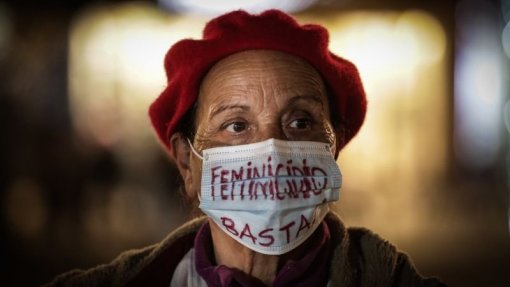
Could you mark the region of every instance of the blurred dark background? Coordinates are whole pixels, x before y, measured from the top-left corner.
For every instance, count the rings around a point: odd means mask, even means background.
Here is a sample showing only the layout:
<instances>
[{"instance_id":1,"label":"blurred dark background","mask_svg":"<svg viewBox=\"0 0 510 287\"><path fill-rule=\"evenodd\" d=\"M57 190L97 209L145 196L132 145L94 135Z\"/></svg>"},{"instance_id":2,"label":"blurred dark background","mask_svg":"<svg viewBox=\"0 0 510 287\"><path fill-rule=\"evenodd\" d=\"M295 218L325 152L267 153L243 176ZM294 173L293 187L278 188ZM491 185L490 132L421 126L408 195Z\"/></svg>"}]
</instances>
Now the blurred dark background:
<instances>
[{"instance_id":1,"label":"blurred dark background","mask_svg":"<svg viewBox=\"0 0 510 287\"><path fill-rule=\"evenodd\" d=\"M147 106L164 87L163 55L170 45L178 39L198 35L205 21L220 10L219 0L215 9L203 7L193 13L176 4L170 5L153 1L20 0L0 3L0 280L3 286L37 286L72 268L87 268L110 261L123 250L142 247L160 240L192 215L179 196L177 174L153 135L146 117ZM349 225L364 225L376 231L411 255L420 271L429 276L438 276L451 286L510 286L510 241L509 192L510 70L510 1L482 0L445 1L364 0L306 1L288 10L302 20L322 23L329 28L334 51L358 64L369 98L369 115L363 131L339 159L346 182L337 210Z\"/></svg>"}]
</instances>

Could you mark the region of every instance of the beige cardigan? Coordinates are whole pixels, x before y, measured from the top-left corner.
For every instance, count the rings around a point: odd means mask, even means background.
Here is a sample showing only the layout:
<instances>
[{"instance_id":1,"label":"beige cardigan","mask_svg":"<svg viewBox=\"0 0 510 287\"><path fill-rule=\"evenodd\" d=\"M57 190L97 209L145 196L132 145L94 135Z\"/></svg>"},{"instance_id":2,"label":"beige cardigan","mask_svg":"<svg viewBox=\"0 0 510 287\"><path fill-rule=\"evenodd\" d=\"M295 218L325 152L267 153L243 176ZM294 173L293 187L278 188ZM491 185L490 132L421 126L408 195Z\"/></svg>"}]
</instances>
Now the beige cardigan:
<instances>
[{"instance_id":1,"label":"beige cardigan","mask_svg":"<svg viewBox=\"0 0 510 287\"><path fill-rule=\"evenodd\" d=\"M339 217L331 211L325 219L330 229L332 240L335 244L330 273L330 286L352 287L387 286L403 287L418 286L446 286L439 281L432 278L426 279L419 275L409 258L404 253L398 252L394 246L368 230L361 228L345 228ZM173 243L185 236L197 232L201 225L206 221L206 217L200 217L185 224L170 234L161 242L143 249L126 251L110 263L98 266L88 270L73 270L57 277L51 282L43 286L124 286L167 249L172 247ZM151 282L145 282L143 286L151 286ZM170 282L165 286L169 286Z\"/></svg>"}]
</instances>

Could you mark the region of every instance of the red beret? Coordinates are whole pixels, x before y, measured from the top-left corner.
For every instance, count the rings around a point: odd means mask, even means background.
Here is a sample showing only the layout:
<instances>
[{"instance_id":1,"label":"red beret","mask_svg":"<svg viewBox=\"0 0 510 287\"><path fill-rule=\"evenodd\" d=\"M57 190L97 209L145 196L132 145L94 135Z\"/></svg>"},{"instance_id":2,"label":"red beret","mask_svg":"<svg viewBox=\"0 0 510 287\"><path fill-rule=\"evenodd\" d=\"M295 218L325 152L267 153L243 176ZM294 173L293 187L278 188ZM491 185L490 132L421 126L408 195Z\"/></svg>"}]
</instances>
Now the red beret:
<instances>
[{"instance_id":1,"label":"red beret","mask_svg":"<svg viewBox=\"0 0 510 287\"><path fill-rule=\"evenodd\" d=\"M171 135L177 131L180 122L187 111L191 109L197 99L202 79L213 65L221 59L238 52L257 49L275 50L290 54L304 59L318 71L323 78L331 93L330 98L335 101L330 104L337 113L330 116L339 118L344 129L339 141L339 151L358 132L364 119L366 110L366 98L357 69L352 63L335 55L328 50L328 32L320 25L299 25L292 17L278 10L270 10L258 15L252 15L242 11L235 11L218 17L208 22L203 32L203 39L199 40L186 39L178 42L170 48L165 57L165 67L167 78L167 86L161 94L152 104L149 109L150 118L159 138L167 149L171 150L169 139Z\"/></svg>"}]
</instances>

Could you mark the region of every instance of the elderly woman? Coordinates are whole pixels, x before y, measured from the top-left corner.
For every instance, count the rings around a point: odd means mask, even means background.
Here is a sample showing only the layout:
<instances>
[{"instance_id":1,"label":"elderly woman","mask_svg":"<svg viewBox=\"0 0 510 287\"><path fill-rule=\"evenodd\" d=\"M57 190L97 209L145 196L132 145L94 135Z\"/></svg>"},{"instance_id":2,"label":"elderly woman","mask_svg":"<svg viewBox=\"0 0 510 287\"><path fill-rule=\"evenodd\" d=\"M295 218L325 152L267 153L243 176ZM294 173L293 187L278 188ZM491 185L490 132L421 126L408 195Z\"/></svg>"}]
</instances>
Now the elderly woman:
<instances>
[{"instance_id":1,"label":"elderly woman","mask_svg":"<svg viewBox=\"0 0 510 287\"><path fill-rule=\"evenodd\" d=\"M300 25L283 12L272 10L256 16L238 10L214 19L205 26L203 40L182 40L170 49L164 61L169 84L150 109L150 117L161 142L180 172L186 197L195 202L205 215L186 224L172 233L160 243L141 250L126 252L109 264L86 271L73 271L55 278L53 285L108 286L429 286L445 286L435 279L424 279L417 272L407 256L376 235L365 229L345 228L338 216L329 210L329 202L337 201L342 179L335 160L339 152L359 130L364 118L366 106L365 96L356 68L349 62L328 52L328 33L318 25Z\"/></svg>"}]
</instances>

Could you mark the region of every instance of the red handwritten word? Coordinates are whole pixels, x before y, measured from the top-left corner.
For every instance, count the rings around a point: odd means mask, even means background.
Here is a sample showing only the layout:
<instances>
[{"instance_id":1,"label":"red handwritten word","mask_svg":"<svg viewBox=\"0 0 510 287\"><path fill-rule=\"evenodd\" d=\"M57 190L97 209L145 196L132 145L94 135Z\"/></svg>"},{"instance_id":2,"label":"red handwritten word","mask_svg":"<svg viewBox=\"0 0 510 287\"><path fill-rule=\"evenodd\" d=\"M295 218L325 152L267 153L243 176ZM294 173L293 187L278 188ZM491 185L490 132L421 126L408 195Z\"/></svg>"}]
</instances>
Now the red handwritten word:
<instances>
[{"instance_id":1,"label":"red handwritten word","mask_svg":"<svg viewBox=\"0 0 510 287\"><path fill-rule=\"evenodd\" d=\"M315 222L315 218L312 218L311 223L302 213L299 220L294 220L277 229L273 228L268 228L261 230L255 230L249 223L245 223L244 226L236 226L235 221L228 217L221 217L221 221L223 226L228 232L242 240L244 237L252 240L253 244L268 247L272 245L275 240L275 236L285 236L286 242L287 244L294 238L298 238L301 232L311 228ZM299 221L299 226L297 225Z\"/></svg>"},{"instance_id":2,"label":"red handwritten word","mask_svg":"<svg viewBox=\"0 0 510 287\"><path fill-rule=\"evenodd\" d=\"M221 166L216 166L211 168L211 196L214 201L218 196L223 200L234 200L234 196L239 196L241 200L247 199L252 200L256 199L260 196L265 199L276 200L284 200L286 197L291 198L308 198L313 195L319 195L328 183L327 174L321 167L307 166L307 160L303 159L301 165L294 165L292 160L287 160L286 165L279 163L274 167L271 163L272 158L269 155L267 162L263 162L260 166L253 166L251 161L247 162L245 166L242 166L237 169L226 169ZM218 188L220 195L216 194Z\"/></svg>"}]
</instances>

